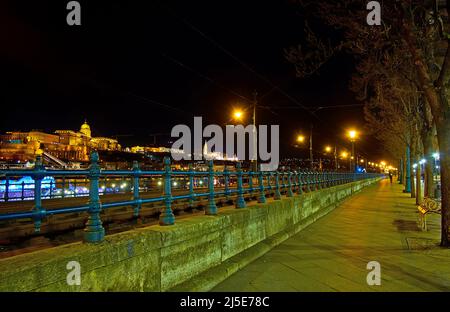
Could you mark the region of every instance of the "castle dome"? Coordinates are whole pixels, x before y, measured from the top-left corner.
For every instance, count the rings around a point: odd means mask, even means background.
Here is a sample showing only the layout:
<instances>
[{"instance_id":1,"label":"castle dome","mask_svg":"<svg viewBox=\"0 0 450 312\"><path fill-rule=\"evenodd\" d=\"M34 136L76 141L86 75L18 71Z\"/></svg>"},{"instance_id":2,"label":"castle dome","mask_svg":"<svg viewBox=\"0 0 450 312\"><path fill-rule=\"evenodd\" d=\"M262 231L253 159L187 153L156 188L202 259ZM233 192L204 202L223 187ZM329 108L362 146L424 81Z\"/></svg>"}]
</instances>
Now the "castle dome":
<instances>
[{"instance_id":1,"label":"castle dome","mask_svg":"<svg viewBox=\"0 0 450 312\"><path fill-rule=\"evenodd\" d=\"M91 136L91 131L90 127L85 119L85 122L81 125L80 132L90 138Z\"/></svg>"}]
</instances>

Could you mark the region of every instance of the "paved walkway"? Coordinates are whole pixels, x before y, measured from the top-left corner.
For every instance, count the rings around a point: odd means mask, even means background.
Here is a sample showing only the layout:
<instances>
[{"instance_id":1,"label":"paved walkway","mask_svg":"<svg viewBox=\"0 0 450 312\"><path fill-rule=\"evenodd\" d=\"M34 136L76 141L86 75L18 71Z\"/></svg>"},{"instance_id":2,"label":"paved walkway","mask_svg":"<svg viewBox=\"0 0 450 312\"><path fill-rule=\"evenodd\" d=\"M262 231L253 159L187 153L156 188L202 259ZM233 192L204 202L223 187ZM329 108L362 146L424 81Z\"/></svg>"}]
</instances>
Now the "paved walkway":
<instances>
[{"instance_id":1,"label":"paved walkway","mask_svg":"<svg viewBox=\"0 0 450 312\"><path fill-rule=\"evenodd\" d=\"M429 219L429 232L422 232L418 226L418 218L417 209L409 195L402 193L402 186L395 183L391 185L387 179L369 187L345 202L329 214L263 256L215 287L212 291L441 291L450 291L450 249L439 248L439 216L434 216ZM381 266L381 286L368 286L366 280L368 272L366 268L368 261L378 261Z\"/></svg>"}]
</instances>

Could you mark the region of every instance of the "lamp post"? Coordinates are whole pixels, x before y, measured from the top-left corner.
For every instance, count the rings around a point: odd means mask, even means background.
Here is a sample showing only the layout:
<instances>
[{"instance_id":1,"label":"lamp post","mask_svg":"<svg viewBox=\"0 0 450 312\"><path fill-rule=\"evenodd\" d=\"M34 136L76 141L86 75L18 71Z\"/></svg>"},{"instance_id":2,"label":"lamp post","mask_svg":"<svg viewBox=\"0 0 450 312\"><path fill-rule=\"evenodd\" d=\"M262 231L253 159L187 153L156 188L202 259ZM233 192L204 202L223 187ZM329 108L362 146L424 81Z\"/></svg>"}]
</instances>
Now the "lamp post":
<instances>
[{"instance_id":1,"label":"lamp post","mask_svg":"<svg viewBox=\"0 0 450 312\"><path fill-rule=\"evenodd\" d=\"M256 89L253 94L254 95L254 99L252 105L253 110L252 115L252 120L253 130L252 128L253 138L252 143L253 151L252 155L250 155L251 158L254 157L254 159L251 159L252 167L252 171L256 172L258 167L257 160L257 140L256 119L257 98L257 94ZM233 118L237 120L242 120L244 115L243 111L238 109L233 112Z\"/></svg>"},{"instance_id":2,"label":"lamp post","mask_svg":"<svg viewBox=\"0 0 450 312\"><path fill-rule=\"evenodd\" d=\"M312 140L312 125L311 128L311 132L309 138L309 152L310 168L313 169L313 157ZM305 136L301 134L297 136L297 142L300 143L304 143L305 141Z\"/></svg>"},{"instance_id":3,"label":"lamp post","mask_svg":"<svg viewBox=\"0 0 450 312\"><path fill-rule=\"evenodd\" d=\"M357 131L352 129L348 131L348 136L350 139L352 145L351 158L351 169L349 170L353 170L353 173L356 169L355 164L355 141L357 137L358 134Z\"/></svg>"},{"instance_id":4,"label":"lamp post","mask_svg":"<svg viewBox=\"0 0 450 312\"><path fill-rule=\"evenodd\" d=\"M334 145L334 153L333 151L334 165L336 172L338 168L337 153L337 147L338 146ZM327 145L326 147L325 145L325 149L324 147L326 153L330 153L333 149L332 147Z\"/></svg>"}]
</instances>

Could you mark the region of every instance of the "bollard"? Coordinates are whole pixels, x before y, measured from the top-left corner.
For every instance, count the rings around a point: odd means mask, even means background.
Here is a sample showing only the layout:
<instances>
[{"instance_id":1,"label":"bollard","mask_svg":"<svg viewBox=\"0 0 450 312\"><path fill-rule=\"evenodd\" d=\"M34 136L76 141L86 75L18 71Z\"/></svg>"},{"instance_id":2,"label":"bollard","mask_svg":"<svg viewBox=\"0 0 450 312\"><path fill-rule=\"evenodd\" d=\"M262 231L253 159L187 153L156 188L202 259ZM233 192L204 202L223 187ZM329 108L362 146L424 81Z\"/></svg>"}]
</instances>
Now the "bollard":
<instances>
[{"instance_id":1,"label":"bollard","mask_svg":"<svg viewBox=\"0 0 450 312\"><path fill-rule=\"evenodd\" d=\"M168 225L173 225L175 222L175 217L171 208L172 199L171 188L171 163L169 157L164 157L164 197L165 207L161 213L159 219L159 224L163 226Z\"/></svg>"},{"instance_id":2,"label":"bollard","mask_svg":"<svg viewBox=\"0 0 450 312\"><path fill-rule=\"evenodd\" d=\"M242 180L243 174L240 161L237 164L237 191L236 208L240 209L241 208L245 208L246 206L246 204L243 196L244 192L243 187L243 182Z\"/></svg>"},{"instance_id":3,"label":"bollard","mask_svg":"<svg viewBox=\"0 0 450 312\"><path fill-rule=\"evenodd\" d=\"M133 161L133 174L134 172L133 179L133 196L132 200L137 201L134 207L133 217L138 219L140 212L142 203L139 194L140 189L139 188L140 173L141 171L139 167L139 163L137 161Z\"/></svg>"},{"instance_id":4,"label":"bollard","mask_svg":"<svg viewBox=\"0 0 450 312\"><path fill-rule=\"evenodd\" d=\"M89 177L90 182L89 197L89 209L88 211L89 215L84 232L84 241L90 243L96 243L101 242L104 238L105 233L100 216L101 208L101 204L99 194L99 179L101 171L98 163L99 159L98 151L93 151L90 156Z\"/></svg>"},{"instance_id":5,"label":"bollard","mask_svg":"<svg viewBox=\"0 0 450 312\"><path fill-rule=\"evenodd\" d=\"M288 184L288 189L286 193L286 196L289 197L293 197L292 182L292 173L290 170L287 174Z\"/></svg>"},{"instance_id":6,"label":"bollard","mask_svg":"<svg viewBox=\"0 0 450 312\"><path fill-rule=\"evenodd\" d=\"M214 167L213 160L209 160L208 163L208 192L209 190L208 197L208 204L205 210L205 214L208 215L217 215L217 207L215 202L214 185Z\"/></svg>"},{"instance_id":7,"label":"bollard","mask_svg":"<svg viewBox=\"0 0 450 312\"><path fill-rule=\"evenodd\" d=\"M281 198L280 188L279 179L279 173L280 172L276 171L275 176L275 187L274 200L280 200Z\"/></svg>"},{"instance_id":8,"label":"bollard","mask_svg":"<svg viewBox=\"0 0 450 312\"><path fill-rule=\"evenodd\" d=\"M224 170L224 181L225 185L224 188L225 196L227 203L230 199L230 195L229 182L229 172L228 167L229 166L225 165Z\"/></svg>"},{"instance_id":9,"label":"bollard","mask_svg":"<svg viewBox=\"0 0 450 312\"><path fill-rule=\"evenodd\" d=\"M189 173L189 195L190 195L188 203L190 209L191 207L191 210L194 206L195 197L194 188L194 174L193 165L191 162L189 165L188 171L189 169L188 175Z\"/></svg>"},{"instance_id":10,"label":"bollard","mask_svg":"<svg viewBox=\"0 0 450 312\"><path fill-rule=\"evenodd\" d=\"M34 227L35 233L39 233L42 222L46 212L42 207L42 196L41 192L42 184L42 180L45 174L45 168L42 162L42 156L37 156L35 163L34 172L33 178L34 176L34 200L33 215Z\"/></svg>"},{"instance_id":11,"label":"bollard","mask_svg":"<svg viewBox=\"0 0 450 312\"><path fill-rule=\"evenodd\" d=\"M258 202L261 203L265 203L266 201L265 193L264 188L265 190L264 186L263 181L264 183L263 173L261 170L261 164L259 164L258 183L259 189L259 193Z\"/></svg>"}]
</instances>

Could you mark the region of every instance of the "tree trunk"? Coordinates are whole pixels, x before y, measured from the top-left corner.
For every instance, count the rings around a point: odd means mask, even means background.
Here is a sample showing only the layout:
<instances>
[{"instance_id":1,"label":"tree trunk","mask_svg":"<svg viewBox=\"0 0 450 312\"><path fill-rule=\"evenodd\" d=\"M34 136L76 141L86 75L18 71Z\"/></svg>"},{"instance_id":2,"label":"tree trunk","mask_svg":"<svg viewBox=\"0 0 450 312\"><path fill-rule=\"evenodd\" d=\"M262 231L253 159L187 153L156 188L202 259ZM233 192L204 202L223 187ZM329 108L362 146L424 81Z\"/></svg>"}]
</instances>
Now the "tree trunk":
<instances>
[{"instance_id":1,"label":"tree trunk","mask_svg":"<svg viewBox=\"0 0 450 312\"><path fill-rule=\"evenodd\" d=\"M450 224L450 153L450 108L447 108L443 116L436 121L436 127L439 145L440 163L441 192L441 245L444 246L450 246L449 228Z\"/></svg>"},{"instance_id":2,"label":"tree trunk","mask_svg":"<svg viewBox=\"0 0 450 312\"><path fill-rule=\"evenodd\" d=\"M415 162L415 147L411 147L410 162L410 166L411 184L411 192L410 194L411 198L415 198L416 196L416 191L415 193L416 188L415 181L415 176L414 172L415 170L413 167L413 166Z\"/></svg>"},{"instance_id":3,"label":"tree trunk","mask_svg":"<svg viewBox=\"0 0 450 312\"><path fill-rule=\"evenodd\" d=\"M402 183L405 187L405 191L406 189L406 183L407 183L406 179L407 171L406 167L408 163L406 160L405 156L403 159L404 159L402 170L403 170L402 179Z\"/></svg>"},{"instance_id":4,"label":"tree trunk","mask_svg":"<svg viewBox=\"0 0 450 312\"><path fill-rule=\"evenodd\" d=\"M421 177L421 169L422 165L418 162L420 162L420 156L417 156L417 164L415 177L416 185L415 191L416 199L416 205L420 205L420 204L422 200L422 196Z\"/></svg>"},{"instance_id":5,"label":"tree trunk","mask_svg":"<svg viewBox=\"0 0 450 312\"><path fill-rule=\"evenodd\" d=\"M425 164L425 175L424 196L432 198L434 197L434 191L435 185L434 187L433 170L434 163L433 152L433 134L432 129L428 129L428 131L424 131L423 136L423 144L426 163Z\"/></svg>"}]
</instances>

